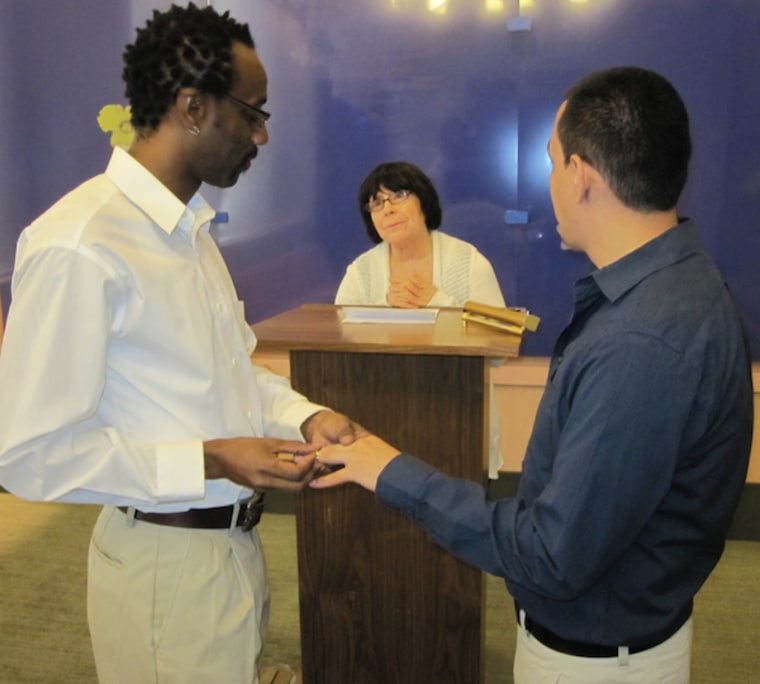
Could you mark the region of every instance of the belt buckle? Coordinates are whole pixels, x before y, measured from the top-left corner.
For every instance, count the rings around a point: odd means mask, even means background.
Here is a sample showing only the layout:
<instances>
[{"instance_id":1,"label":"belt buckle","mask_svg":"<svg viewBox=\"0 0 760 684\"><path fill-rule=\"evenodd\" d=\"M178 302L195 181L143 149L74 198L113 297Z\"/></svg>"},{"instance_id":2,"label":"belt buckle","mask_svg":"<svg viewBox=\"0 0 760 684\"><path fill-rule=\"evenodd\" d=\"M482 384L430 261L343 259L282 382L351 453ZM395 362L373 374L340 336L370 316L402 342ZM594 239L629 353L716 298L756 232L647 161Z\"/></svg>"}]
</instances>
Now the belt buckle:
<instances>
[{"instance_id":1,"label":"belt buckle","mask_svg":"<svg viewBox=\"0 0 760 684\"><path fill-rule=\"evenodd\" d=\"M242 514L243 516L241 525L243 532L248 532L259 523L264 508L265 500L265 493L254 493L252 497L246 502Z\"/></svg>"}]
</instances>

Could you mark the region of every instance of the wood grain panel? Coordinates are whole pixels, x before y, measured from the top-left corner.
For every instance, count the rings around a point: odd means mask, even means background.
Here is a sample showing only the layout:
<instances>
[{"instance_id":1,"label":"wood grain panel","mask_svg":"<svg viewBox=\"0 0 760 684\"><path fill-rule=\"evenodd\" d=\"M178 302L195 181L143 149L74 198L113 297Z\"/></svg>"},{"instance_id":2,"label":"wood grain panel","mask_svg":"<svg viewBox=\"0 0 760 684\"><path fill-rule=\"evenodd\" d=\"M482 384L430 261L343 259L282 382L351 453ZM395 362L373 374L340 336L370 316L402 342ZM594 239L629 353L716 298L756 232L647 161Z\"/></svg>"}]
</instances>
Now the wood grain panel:
<instances>
[{"instance_id":1,"label":"wood grain panel","mask_svg":"<svg viewBox=\"0 0 760 684\"><path fill-rule=\"evenodd\" d=\"M353 485L331 491L307 491L298 497L297 518L303 675L305 684L344 682L378 684L432 681L441 684L468 684L482 681L483 608L483 573L445 553L404 517L377 504L372 495ZM291 353L292 384L311 398L348 414L399 448L419 456L453 475L484 482L487 475L485 394L487 366L483 358L453 356L297 351Z\"/></svg>"}]
</instances>

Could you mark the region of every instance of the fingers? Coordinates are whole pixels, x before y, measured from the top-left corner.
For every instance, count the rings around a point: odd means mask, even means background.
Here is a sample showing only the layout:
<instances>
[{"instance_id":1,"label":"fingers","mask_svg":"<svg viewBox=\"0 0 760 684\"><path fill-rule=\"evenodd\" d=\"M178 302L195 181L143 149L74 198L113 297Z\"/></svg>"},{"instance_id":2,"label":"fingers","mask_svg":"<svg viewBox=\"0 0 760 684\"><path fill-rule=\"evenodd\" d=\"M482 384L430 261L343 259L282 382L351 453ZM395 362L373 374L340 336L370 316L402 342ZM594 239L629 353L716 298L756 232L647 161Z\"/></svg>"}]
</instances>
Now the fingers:
<instances>
[{"instance_id":1,"label":"fingers","mask_svg":"<svg viewBox=\"0 0 760 684\"><path fill-rule=\"evenodd\" d=\"M379 474L391 459L398 456L399 452L375 436L370 435L349 445L333 445L324 447L319 450L319 462L332 467L342 465L346 467L325 475L319 475L309 483L309 487L321 489L351 482L355 483L370 491L375 491Z\"/></svg>"},{"instance_id":2,"label":"fingers","mask_svg":"<svg viewBox=\"0 0 760 684\"><path fill-rule=\"evenodd\" d=\"M309 483L309 487L317 489L322 489L335 486L352 481L345 470L345 460L335 454L335 447L328 446L319 449L316 453L317 465L315 471L315 477Z\"/></svg>"},{"instance_id":3,"label":"fingers","mask_svg":"<svg viewBox=\"0 0 760 684\"><path fill-rule=\"evenodd\" d=\"M338 434L337 442L344 445L350 444L357 440L370 435L369 431L360 424L351 420L348 425Z\"/></svg>"},{"instance_id":4,"label":"fingers","mask_svg":"<svg viewBox=\"0 0 760 684\"><path fill-rule=\"evenodd\" d=\"M309 487L315 489L325 489L337 486L351 482L351 478L347 476L345 469L341 467L341 469L317 476L309 482Z\"/></svg>"},{"instance_id":5,"label":"fingers","mask_svg":"<svg viewBox=\"0 0 760 684\"><path fill-rule=\"evenodd\" d=\"M405 295L396 295L388 295L388 304L393 307L406 309L419 308L419 307L415 299Z\"/></svg>"},{"instance_id":6,"label":"fingers","mask_svg":"<svg viewBox=\"0 0 760 684\"><path fill-rule=\"evenodd\" d=\"M257 474L254 488L258 490L280 489L291 491L298 491L316 476L316 455L312 453L308 455L293 458L288 455L278 457L269 468L260 469Z\"/></svg>"},{"instance_id":7,"label":"fingers","mask_svg":"<svg viewBox=\"0 0 760 684\"><path fill-rule=\"evenodd\" d=\"M387 298L389 305L401 308L419 308L425 305L429 301L431 294L434 289L431 283L427 282L422 276L416 275L408 279L401 281L392 281L389 288Z\"/></svg>"},{"instance_id":8,"label":"fingers","mask_svg":"<svg viewBox=\"0 0 760 684\"><path fill-rule=\"evenodd\" d=\"M293 440L286 440L268 439L270 451L273 458L267 462L259 463L257 478L259 482L258 487L294 489L301 488L313 475L316 461L315 450L317 445Z\"/></svg>"},{"instance_id":9,"label":"fingers","mask_svg":"<svg viewBox=\"0 0 760 684\"><path fill-rule=\"evenodd\" d=\"M311 442L306 443L292 440L273 440L273 453L283 460L288 460L287 456L304 456L312 453L318 448L318 444Z\"/></svg>"},{"instance_id":10,"label":"fingers","mask_svg":"<svg viewBox=\"0 0 760 684\"><path fill-rule=\"evenodd\" d=\"M360 425L342 413L330 411L317 412L304 427L312 443L305 445L301 445L305 451L313 451L324 444L333 443L349 444L367 434L366 430Z\"/></svg>"},{"instance_id":11,"label":"fingers","mask_svg":"<svg viewBox=\"0 0 760 684\"><path fill-rule=\"evenodd\" d=\"M332 467L340 465L345 465L346 461L345 456L345 451L341 449L341 446L333 445L335 446L324 446L315 452L315 456L318 463L327 466Z\"/></svg>"}]
</instances>

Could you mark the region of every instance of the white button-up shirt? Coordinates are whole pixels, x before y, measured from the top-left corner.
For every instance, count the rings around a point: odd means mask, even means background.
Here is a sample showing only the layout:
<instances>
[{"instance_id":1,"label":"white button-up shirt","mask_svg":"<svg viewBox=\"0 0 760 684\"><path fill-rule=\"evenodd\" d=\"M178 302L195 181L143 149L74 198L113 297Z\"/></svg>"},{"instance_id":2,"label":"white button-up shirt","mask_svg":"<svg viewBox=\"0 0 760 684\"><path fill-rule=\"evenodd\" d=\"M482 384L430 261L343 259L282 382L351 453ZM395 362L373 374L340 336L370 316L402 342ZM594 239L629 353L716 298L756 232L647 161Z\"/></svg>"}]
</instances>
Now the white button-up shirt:
<instances>
[{"instance_id":1,"label":"white button-up shirt","mask_svg":"<svg viewBox=\"0 0 760 684\"><path fill-rule=\"evenodd\" d=\"M299 425L320 408L292 390L285 379L252 365L249 359L256 343L224 261L208 230L215 211L197 194L186 206L124 150L116 148L106 171L70 192L22 232L18 244L12 286L12 298L0 360L0 483L15 495L34 500L130 505L163 512L229 504L245 497L250 492L227 480L205 480L202 441L214 438L247 436L301 439Z\"/></svg>"}]
</instances>

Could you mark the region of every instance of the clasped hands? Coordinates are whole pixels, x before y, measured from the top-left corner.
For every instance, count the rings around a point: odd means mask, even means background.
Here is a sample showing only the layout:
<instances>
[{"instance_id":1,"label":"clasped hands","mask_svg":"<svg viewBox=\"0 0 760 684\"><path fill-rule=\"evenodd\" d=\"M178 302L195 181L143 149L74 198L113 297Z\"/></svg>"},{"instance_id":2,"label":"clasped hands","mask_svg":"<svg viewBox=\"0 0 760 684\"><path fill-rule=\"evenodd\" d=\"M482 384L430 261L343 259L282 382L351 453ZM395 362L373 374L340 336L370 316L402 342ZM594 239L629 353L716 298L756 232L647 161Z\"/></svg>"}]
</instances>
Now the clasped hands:
<instances>
[{"instance_id":1,"label":"clasped hands","mask_svg":"<svg viewBox=\"0 0 760 684\"><path fill-rule=\"evenodd\" d=\"M435 294L437 289L432 283L418 273L408 278L400 280L392 280L386 296L386 300L389 306L400 308L420 308L425 307Z\"/></svg>"}]
</instances>

